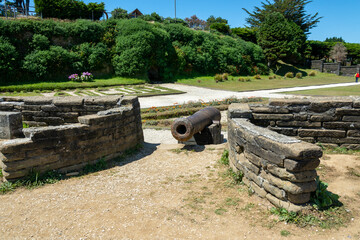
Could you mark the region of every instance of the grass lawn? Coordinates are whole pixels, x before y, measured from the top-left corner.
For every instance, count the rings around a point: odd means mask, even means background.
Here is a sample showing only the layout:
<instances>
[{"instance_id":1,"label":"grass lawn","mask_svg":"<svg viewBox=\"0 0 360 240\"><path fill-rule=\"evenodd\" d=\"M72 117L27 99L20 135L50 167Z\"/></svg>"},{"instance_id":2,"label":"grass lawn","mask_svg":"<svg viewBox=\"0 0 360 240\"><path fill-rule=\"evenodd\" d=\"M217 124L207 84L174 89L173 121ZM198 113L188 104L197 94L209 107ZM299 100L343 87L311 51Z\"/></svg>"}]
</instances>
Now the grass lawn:
<instances>
[{"instance_id":1,"label":"grass lawn","mask_svg":"<svg viewBox=\"0 0 360 240\"><path fill-rule=\"evenodd\" d=\"M252 81L246 81L244 82L238 81L239 77L230 76L229 80L216 83L213 76L202 76L190 78L178 78L176 82L183 84L195 86L211 88L216 89L236 91L247 91L269 89L285 88L294 87L317 85L322 85L335 83L339 83L354 82L354 77L348 77L338 76L334 74L316 72L316 76L309 76L309 74L312 70L308 69L304 69L298 68L288 64L282 63L278 64L279 69L277 70L276 79L269 79L269 76L275 76L272 73L268 76L261 76L261 79L256 79L252 76L246 77L241 77L246 79L250 79ZM304 76L300 79L296 78L283 78L287 72L293 72L295 76L299 71Z\"/></svg>"},{"instance_id":2,"label":"grass lawn","mask_svg":"<svg viewBox=\"0 0 360 240\"><path fill-rule=\"evenodd\" d=\"M90 82L77 82L69 81L59 82L61 81L53 82L45 82L17 84L4 86L0 86L0 92L4 92L9 91L11 92L16 91L20 92L21 91L45 90L54 90L56 89L63 90L67 89L86 88L102 87L111 86L127 85L144 84L146 81L143 79L128 78L118 77L109 78L97 79Z\"/></svg>"},{"instance_id":3,"label":"grass lawn","mask_svg":"<svg viewBox=\"0 0 360 240\"><path fill-rule=\"evenodd\" d=\"M178 83L195 86L211 88L216 89L236 91L247 91L269 89L285 88L316 85L322 85L336 83L341 83L352 82L354 81L353 77L348 77L338 76L333 74L321 73L318 72L316 76L306 76L301 79L293 78L289 78L285 79L281 76L276 75L276 79L269 80L269 76L261 76L261 79L254 79L252 76L250 82L241 82L237 81L238 77L230 77L230 80L225 81L216 83L213 76L200 77L184 79L178 79Z\"/></svg>"},{"instance_id":4,"label":"grass lawn","mask_svg":"<svg viewBox=\"0 0 360 240\"><path fill-rule=\"evenodd\" d=\"M355 86L341 87L328 88L318 89L308 90L289 92L284 92L284 94L304 95L321 96L360 96L360 85Z\"/></svg>"}]
</instances>

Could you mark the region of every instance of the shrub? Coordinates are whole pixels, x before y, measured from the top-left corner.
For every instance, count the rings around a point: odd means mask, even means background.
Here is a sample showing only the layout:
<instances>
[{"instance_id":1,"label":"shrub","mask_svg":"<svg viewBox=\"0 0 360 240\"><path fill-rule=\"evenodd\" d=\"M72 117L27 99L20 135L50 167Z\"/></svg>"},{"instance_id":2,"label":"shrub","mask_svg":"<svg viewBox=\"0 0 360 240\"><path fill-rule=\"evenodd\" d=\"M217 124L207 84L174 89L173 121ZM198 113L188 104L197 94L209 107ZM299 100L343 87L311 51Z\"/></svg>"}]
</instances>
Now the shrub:
<instances>
[{"instance_id":1,"label":"shrub","mask_svg":"<svg viewBox=\"0 0 360 240\"><path fill-rule=\"evenodd\" d=\"M16 59L18 54L15 47L6 39L2 37L0 37L0 80L3 76L5 78L10 76L15 72L16 68Z\"/></svg>"},{"instance_id":2,"label":"shrub","mask_svg":"<svg viewBox=\"0 0 360 240\"><path fill-rule=\"evenodd\" d=\"M78 18L87 19L92 19L92 15L94 18L94 20L99 20L103 14L105 5L104 3L90 3L86 5L83 1L77 0L64 0L60 1L56 0L35 0L36 13L41 14L45 18L49 18L72 19L80 19Z\"/></svg>"},{"instance_id":3,"label":"shrub","mask_svg":"<svg viewBox=\"0 0 360 240\"><path fill-rule=\"evenodd\" d=\"M292 72L287 72L285 75L286 78L294 78L294 73Z\"/></svg>"},{"instance_id":4,"label":"shrub","mask_svg":"<svg viewBox=\"0 0 360 240\"><path fill-rule=\"evenodd\" d=\"M224 81L228 80L229 76L229 74L227 73L223 73L222 76L222 80Z\"/></svg>"},{"instance_id":5,"label":"shrub","mask_svg":"<svg viewBox=\"0 0 360 240\"><path fill-rule=\"evenodd\" d=\"M45 36L40 34L34 34L33 37L31 44L30 44L33 49L36 50L45 50L49 48L50 43L49 39Z\"/></svg>"},{"instance_id":6,"label":"shrub","mask_svg":"<svg viewBox=\"0 0 360 240\"><path fill-rule=\"evenodd\" d=\"M25 57L23 68L30 74L34 77L38 79L42 79L46 77L51 77L55 76L61 72L64 73L74 70L80 64L78 61L77 56L73 53L66 50L61 47L57 46L52 46L49 50L35 51Z\"/></svg>"},{"instance_id":7,"label":"shrub","mask_svg":"<svg viewBox=\"0 0 360 240\"><path fill-rule=\"evenodd\" d=\"M274 78L271 76L269 76L269 80L272 80Z\"/></svg>"},{"instance_id":8,"label":"shrub","mask_svg":"<svg viewBox=\"0 0 360 240\"><path fill-rule=\"evenodd\" d=\"M261 79L261 76L258 74L254 76L254 79Z\"/></svg>"},{"instance_id":9,"label":"shrub","mask_svg":"<svg viewBox=\"0 0 360 240\"><path fill-rule=\"evenodd\" d=\"M316 76L316 71L312 70L314 71L310 71L309 76Z\"/></svg>"},{"instance_id":10,"label":"shrub","mask_svg":"<svg viewBox=\"0 0 360 240\"><path fill-rule=\"evenodd\" d=\"M297 72L299 73L296 73L296 78L301 79L303 76L301 72Z\"/></svg>"},{"instance_id":11,"label":"shrub","mask_svg":"<svg viewBox=\"0 0 360 240\"><path fill-rule=\"evenodd\" d=\"M245 78L241 77L237 79L239 80L237 81L241 82L245 82Z\"/></svg>"},{"instance_id":12,"label":"shrub","mask_svg":"<svg viewBox=\"0 0 360 240\"><path fill-rule=\"evenodd\" d=\"M320 181L319 177L316 178L317 187L316 191L311 194L311 202L315 203L314 204L314 207L320 210L326 209L333 206L339 206L339 200L338 202L339 196L336 194L332 193L327 190L328 184L324 182Z\"/></svg>"},{"instance_id":13,"label":"shrub","mask_svg":"<svg viewBox=\"0 0 360 240\"><path fill-rule=\"evenodd\" d=\"M214 78L214 80L218 82L218 81L222 81L223 77L221 74L216 74Z\"/></svg>"}]
</instances>

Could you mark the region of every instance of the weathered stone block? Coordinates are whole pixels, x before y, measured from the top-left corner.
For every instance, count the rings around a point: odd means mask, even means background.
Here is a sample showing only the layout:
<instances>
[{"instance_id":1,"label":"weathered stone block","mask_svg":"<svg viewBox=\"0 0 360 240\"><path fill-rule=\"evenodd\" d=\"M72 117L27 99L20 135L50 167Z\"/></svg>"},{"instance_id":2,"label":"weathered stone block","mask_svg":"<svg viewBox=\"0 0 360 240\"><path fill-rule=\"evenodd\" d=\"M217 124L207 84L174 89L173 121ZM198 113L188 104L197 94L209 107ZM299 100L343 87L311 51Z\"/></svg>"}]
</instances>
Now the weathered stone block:
<instances>
[{"instance_id":1,"label":"weathered stone block","mask_svg":"<svg viewBox=\"0 0 360 240\"><path fill-rule=\"evenodd\" d=\"M250 106L251 111L254 113L289 113L289 110L285 108L270 106L265 106L261 105L259 106Z\"/></svg>"},{"instance_id":2,"label":"weathered stone block","mask_svg":"<svg viewBox=\"0 0 360 240\"><path fill-rule=\"evenodd\" d=\"M323 125L324 128L331 129L345 129L343 130L352 129L359 129L360 127L360 123L348 122L324 122Z\"/></svg>"},{"instance_id":3,"label":"weathered stone block","mask_svg":"<svg viewBox=\"0 0 360 240\"><path fill-rule=\"evenodd\" d=\"M54 98L44 97L30 97L28 98L24 98L24 100L23 100L26 106L27 105L48 105L52 103L53 99Z\"/></svg>"},{"instance_id":4,"label":"weathered stone block","mask_svg":"<svg viewBox=\"0 0 360 240\"><path fill-rule=\"evenodd\" d=\"M297 136L298 129L296 128L292 128L282 127L284 128L276 127L269 127L267 128L280 134L282 134L288 136Z\"/></svg>"},{"instance_id":5,"label":"weathered stone block","mask_svg":"<svg viewBox=\"0 0 360 240\"><path fill-rule=\"evenodd\" d=\"M286 106L303 105L310 105L310 100L304 99L270 99L269 104L271 106Z\"/></svg>"},{"instance_id":6,"label":"weathered stone block","mask_svg":"<svg viewBox=\"0 0 360 240\"><path fill-rule=\"evenodd\" d=\"M322 122L335 121L340 120L340 117L339 116L335 116L323 114L319 115L313 115L310 117L310 121L315 122Z\"/></svg>"},{"instance_id":7,"label":"weathered stone block","mask_svg":"<svg viewBox=\"0 0 360 240\"><path fill-rule=\"evenodd\" d=\"M327 137L342 138L346 136L346 132L342 130L338 130L316 129L299 129L298 131L298 135L301 137Z\"/></svg>"},{"instance_id":8,"label":"weathered stone block","mask_svg":"<svg viewBox=\"0 0 360 240\"><path fill-rule=\"evenodd\" d=\"M306 203L310 201L310 197L311 195L310 193L296 194L296 195L289 193L287 193L287 199L291 202L295 204L302 204Z\"/></svg>"},{"instance_id":9,"label":"weathered stone block","mask_svg":"<svg viewBox=\"0 0 360 240\"><path fill-rule=\"evenodd\" d=\"M252 117L252 113L250 109L248 104L240 103L232 103L228 108L228 118L244 118L251 119Z\"/></svg>"},{"instance_id":10,"label":"weathered stone block","mask_svg":"<svg viewBox=\"0 0 360 240\"><path fill-rule=\"evenodd\" d=\"M276 177L271 174L268 174L263 171L262 170L260 177L261 177L266 180L271 184L283 189L287 192L294 194L294 195L299 194L311 192L315 191L317 186L315 181L309 182L294 183L292 182L283 180Z\"/></svg>"},{"instance_id":11,"label":"weathered stone block","mask_svg":"<svg viewBox=\"0 0 360 240\"><path fill-rule=\"evenodd\" d=\"M299 140L294 141L294 140L287 142L280 142L269 139L262 136L260 136L256 138L256 142L262 147L276 153L281 156L283 155L287 158L302 160L306 161L307 159L318 158L322 156L322 152L321 148L315 145L304 142L298 141Z\"/></svg>"},{"instance_id":12,"label":"weathered stone block","mask_svg":"<svg viewBox=\"0 0 360 240\"><path fill-rule=\"evenodd\" d=\"M58 97L60 98L56 98L53 100L53 104L56 106L82 106L84 103L84 98L82 97L68 97L64 98L62 97Z\"/></svg>"},{"instance_id":13,"label":"weathered stone block","mask_svg":"<svg viewBox=\"0 0 360 240\"><path fill-rule=\"evenodd\" d=\"M318 100L314 100L311 102L309 110L315 112L324 112L332 108L351 107L352 107L353 100L351 99L326 99L324 100L320 99Z\"/></svg>"},{"instance_id":14,"label":"weathered stone block","mask_svg":"<svg viewBox=\"0 0 360 240\"><path fill-rule=\"evenodd\" d=\"M360 122L360 116L343 116L343 119L342 120L346 122Z\"/></svg>"},{"instance_id":15,"label":"weathered stone block","mask_svg":"<svg viewBox=\"0 0 360 240\"><path fill-rule=\"evenodd\" d=\"M286 200L286 195L285 191L270 184L268 181L264 181L263 184L263 188L268 192L275 196L279 199L284 200Z\"/></svg>"},{"instance_id":16,"label":"weathered stone block","mask_svg":"<svg viewBox=\"0 0 360 240\"><path fill-rule=\"evenodd\" d=\"M343 115L356 116L360 116L360 109L350 109L342 108L338 108L335 110L337 115Z\"/></svg>"},{"instance_id":17,"label":"weathered stone block","mask_svg":"<svg viewBox=\"0 0 360 240\"><path fill-rule=\"evenodd\" d=\"M271 194L267 194L266 197L272 204L280 208L284 208L290 212L298 212L305 209L305 207L303 206L296 205L292 203L287 201L283 201L277 198Z\"/></svg>"},{"instance_id":18,"label":"weathered stone block","mask_svg":"<svg viewBox=\"0 0 360 240\"><path fill-rule=\"evenodd\" d=\"M317 122L301 121L277 121L276 124L277 126L282 127L304 127L308 128L313 127L321 127L321 122Z\"/></svg>"},{"instance_id":19,"label":"weathered stone block","mask_svg":"<svg viewBox=\"0 0 360 240\"><path fill-rule=\"evenodd\" d=\"M350 137L360 137L360 130L350 130L347 132L347 136ZM360 145L360 142L359 143Z\"/></svg>"},{"instance_id":20,"label":"weathered stone block","mask_svg":"<svg viewBox=\"0 0 360 240\"><path fill-rule=\"evenodd\" d=\"M293 119L293 114L267 114L253 113L253 118L256 120L289 120Z\"/></svg>"},{"instance_id":21,"label":"weathered stone block","mask_svg":"<svg viewBox=\"0 0 360 240\"><path fill-rule=\"evenodd\" d=\"M277 167L277 166L269 164L267 167L267 170L272 174L284 180L287 180L293 182L307 182L314 181L317 176L317 174L316 170L312 170L299 172L297 173L292 173L285 170L287 169Z\"/></svg>"},{"instance_id":22,"label":"weathered stone block","mask_svg":"<svg viewBox=\"0 0 360 240\"><path fill-rule=\"evenodd\" d=\"M290 159L285 159L284 162L284 167L289 171L293 172L297 172L308 171L316 169L319 165L320 164L320 160L318 159L309 159L306 161L298 161Z\"/></svg>"},{"instance_id":23,"label":"weathered stone block","mask_svg":"<svg viewBox=\"0 0 360 240\"><path fill-rule=\"evenodd\" d=\"M21 113L7 112L0 112L0 139L12 139L21 136L22 132L22 115Z\"/></svg>"}]
</instances>

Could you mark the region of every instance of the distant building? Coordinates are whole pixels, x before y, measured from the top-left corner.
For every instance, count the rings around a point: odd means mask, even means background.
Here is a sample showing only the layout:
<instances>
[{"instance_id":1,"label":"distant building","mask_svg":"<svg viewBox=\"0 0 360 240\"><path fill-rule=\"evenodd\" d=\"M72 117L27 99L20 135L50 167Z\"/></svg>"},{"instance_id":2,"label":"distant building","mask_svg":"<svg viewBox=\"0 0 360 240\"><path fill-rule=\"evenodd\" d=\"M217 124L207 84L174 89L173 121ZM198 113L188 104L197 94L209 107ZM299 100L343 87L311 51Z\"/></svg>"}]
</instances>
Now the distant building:
<instances>
[{"instance_id":1,"label":"distant building","mask_svg":"<svg viewBox=\"0 0 360 240\"><path fill-rule=\"evenodd\" d=\"M128 17L132 18L136 18L143 15L140 10L136 9L128 15L130 16Z\"/></svg>"}]
</instances>

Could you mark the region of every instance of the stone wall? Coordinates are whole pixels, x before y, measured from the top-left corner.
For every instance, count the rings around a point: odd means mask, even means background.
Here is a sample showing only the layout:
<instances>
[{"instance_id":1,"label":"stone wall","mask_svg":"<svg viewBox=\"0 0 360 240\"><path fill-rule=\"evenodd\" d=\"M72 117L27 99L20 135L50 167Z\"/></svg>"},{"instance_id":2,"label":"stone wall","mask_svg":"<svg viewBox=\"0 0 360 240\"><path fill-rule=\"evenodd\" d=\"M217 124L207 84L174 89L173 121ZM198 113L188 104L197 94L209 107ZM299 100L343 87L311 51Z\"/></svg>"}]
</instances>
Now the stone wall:
<instances>
[{"instance_id":1,"label":"stone wall","mask_svg":"<svg viewBox=\"0 0 360 240\"><path fill-rule=\"evenodd\" d=\"M311 193L316 190L316 178L317 174L315 168L319 165L322 152L318 146L276 133L268 129L257 126L253 124L246 118L238 118L244 113L242 117L246 117L246 111L239 110L235 115L232 111L228 120L228 130L229 158L231 167L236 170L241 170L244 174L243 182L248 186L252 188L255 193L262 197L267 199L276 206L284 208L290 211L299 211L304 208L309 201Z\"/></svg>"},{"instance_id":2,"label":"stone wall","mask_svg":"<svg viewBox=\"0 0 360 240\"><path fill-rule=\"evenodd\" d=\"M311 68L318 71L323 72L333 73L338 75L349 76L354 76L356 73L360 71L360 65L350 66L341 66L341 64L339 63L324 63L324 61L322 60L312 60L311 63Z\"/></svg>"},{"instance_id":3,"label":"stone wall","mask_svg":"<svg viewBox=\"0 0 360 240\"><path fill-rule=\"evenodd\" d=\"M67 123L78 123L78 117L96 113L105 110L117 107L121 99L121 96L106 96L104 97L30 97L6 97L0 98L0 111L22 112L23 121L31 126L59 125Z\"/></svg>"},{"instance_id":4,"label":"stone wall","mask_svg":"<svg viewBox=\"0 0 360 240\"><path fill-rule=\"evenodd\" d=\"M90 163L94 163L100 159L109 160L118 156L126 150L135 146L143 141L143 136L140 113L140 107L137 97L125 97L119 100L115 98L109 104L109 99L104 99L103 102L99 99L91 101L88 98L78 102L66 101L66 98L62 98L62 103L55 99L53 101L47 100L30 100L26 99L22 104L13 106L38 106L33 109L33 112L41 112L49 109L41 106L50 106L54 109L58 109L62 108L64 112L67 108L81 112L81 115L86 114L80 110L87 106L94 106L94 108L87 108L86 113L92 112L101 103L102 106L115 105L118 103L120 107L98 112L95 114L78 117L78 123L59 126L35 127L23 129L25 138L17 138L0 142L0 166L2 169L4 177L8 180L18 179L25 176L33 169L40 172L44 172L50 170L57 170L64 172L72 171L81 169L86 165ZM14 108L14 110L30 111L22 109Z\"/></svg>"},{"instance_id":5,"label":"stone wall","mask_svg":"<svg viewBox=\"0 0 360 240\"><path fill-rule=\"evenodd\" d=\"M231 108L234 115L236 111L246 113L249 119L256 125L268 128L281 134L289 136L293 136L301 140L312 143L319 142L323 144L329 144L336 146L344 147L350 149L360 149L360 98L329 98L307 99L271 99L268 105L256 105L256 104L241 106L242 110Z\"/></svg>"}]
</instances>

